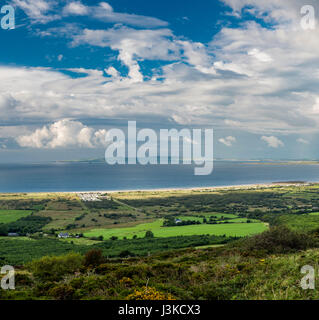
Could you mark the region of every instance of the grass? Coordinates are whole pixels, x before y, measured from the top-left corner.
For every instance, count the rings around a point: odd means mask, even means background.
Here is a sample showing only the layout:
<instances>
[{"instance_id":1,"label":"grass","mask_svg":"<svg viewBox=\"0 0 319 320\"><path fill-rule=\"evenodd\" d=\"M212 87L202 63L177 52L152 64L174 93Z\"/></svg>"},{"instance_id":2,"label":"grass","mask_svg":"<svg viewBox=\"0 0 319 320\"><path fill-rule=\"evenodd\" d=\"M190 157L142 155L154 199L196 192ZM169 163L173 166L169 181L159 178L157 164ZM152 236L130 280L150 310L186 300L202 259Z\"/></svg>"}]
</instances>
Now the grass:
<instances>
[{"instance_id":1,"label":"grass","mask_svg":"<svg viewBox=\"0 0 319 320\"><path fill-rule=\"evenodd\" d=\"M64 239L60 239L59 241L63 242L72 243L76 245L84 245L88 246L93 245L99 243L100 243L100 241L87 239L88 238L68 238Z\"/></svg>"},{"instance_id":2,"label":"grass","mask_svg":"<svg viewBox=\"0 0 319 320\"><path fill-rule=\"evenodd\" d=\"M12 237L0 236L0 242L1 240L16 241L35 241L34 239L27 237Z\"/></svg>"},{"instance_id":3,"label":"grass","mask_svg":"<svg viewBox=\"0 0 319 320\"><path fill-rule=\"evenodd\" d=\"M77 194L67 193L7 193L2 193L4 194L0 194L0 200L21 200L19 199L28 200L42 200L46 199L53 200L57 200L61 198L73 200L77 200L79 198L75 195Z\"/></svg>"},{"instance_id":4,"label":"grass","mask_svg":"<svg viewBox=\"0 0 319 320\"><path fill-rule=\"evenodd\" d=\"M238 216L233 214L223 213L219 213L212 212L208 213L201 213L200 215L205 217L208 218L212 216L217 218L219 219L223 217L229 219L233 219L238 218Z\"/></svg>"},{"instance_id":5,"label":"grass","mask_svg":"<svg viewBox=\"0 0 319 320\"><path fill-rule=\"evenodd\" d=\"M319 212L312 212L308 214L311 216L319 216Z\"/></svg>"},{"instance_id":6,"label":"grass","mask_svg":"<svg viewBox=\"0 0 319 320\"><path fill-rule=\"evenodd\" d=\"M224 220L218 221L218 223L227 221L230 223L247 223L247 220L250 220L252 222L256 222L256 223L260 222L260 221L252 219L242 218L237 217L239 216L228 214L210 214L206 216L205 215L206 219L210 219L208 218L212 216L218 217L216 218L219 219L222 217L230 219L228 220ZM179 216L178 219L180 219L183 221L200 221L202 224L204 219L203 217L191 216Z\"/></svg>"},{"instance_id":7,"label":"grass","mask_svg":"<svg viewBox=\"0 0 319 320\"><path fill-rule=\"evenodd\" d=\"M280 225L284 225L286 226L292 230L304 232L308 232L319 228L319 216L317 215L311 215L306 214L302 215L284 215L278 218L278 222Z\"/></svg>"},{"instance_id":8,"label":"grass","mask_svg":"<svg viewBox=\"0 0 319 320\"><path fill-rule=\"evenodd\" d=\"M93 237L102 236L107 240L113 236L123 239L125 237L129 239L135 235L138 237L144 237L146 232L150 230L153 232L155 237L170 237L181 236L202 235L206 234L213 235L221 235L243 237L249 235L257 234L267 230L267 226L263 223L252 223L248 224L242 223L231 224L211 225L206 224L171 227L162 227L163 223L163 219L159 219L150 223L140 224L133 227L127 228L99 229L94 229L89 231L84 234L87 237Z\"/></svg>"},{"instance_id":9,"label":"grass","mask_svg":"<svg viewBox=\"0 0 319 320\"><path fill-rule=\"evenodd\" d=\"M218 244L216 245L212 245L198 246L194 248L198 250L204 249L215 248L223 247L225 245L223 244Z\"/></svg>"},{"instance_id":10,"label":"grass","mask_svg":"<svg viewBox=\"0 0 319 320\"><path fill-rule=\"evenodd\" d=\"M130 240L120 240L92 241L88 239L63 239L63 240L44 237L40 239L31 239L24 237L0 237L0 265L9 265L18 266L47 255L51 256L53 255L57 256L71 252L75 252L83 254L92 249L97 249L102 251L104 257L108 257L113 258L118 257L121 253L129 251L129 255L135 255L139 257L144 257L151 254L173 250L185 249L186 248L224 243L227 243L235 239L229 238L213 236L191 236L189 237L157 238L141 238Z\"/></svg>"},{"instance_id":11,"label":"grass","mask_svg":"<svg viewBox=\"0 0 319 320\"><path fill-rule=\"evenodd\" d=\"M186 216L180 215L182 216L179 216L180 219L188 221L203 221L203 218L209 219L211 217L215 217L218 219L222 218L222 217L226 219L237 219L238 217L237 215L231 214L227 214L217 213L211 212L213 213L203 213L199 214L194 213L193 212L194 216L190 215Z\"/></svg>"},{"instance_id":12,"label":"grass","mask_svg":"<svg viewBox=\"0 0 319 320\"><path fill-rule=\"evenodd\" d=\"M16 221L21 218L29 215L33 212L32 211L24 210L0 210L0 223L8 223Z\"/></svg>"},{"instance_id":13,"label":"grass","mask_svg":"<svg viewBox=\"0 0 319 320\"><path fill-rule=\"evenodd\" d=\"M45 210L38 213L37 215L44 217L48 217L52 218L52 220L47 226L46 224L45 230L50 230L51 228L58 229L63 229L69 224L71 224L75 222L75 218L79 216L84 212L82 211L78 211L74 210L70 211Z\"/></svg>"}]
</instances>

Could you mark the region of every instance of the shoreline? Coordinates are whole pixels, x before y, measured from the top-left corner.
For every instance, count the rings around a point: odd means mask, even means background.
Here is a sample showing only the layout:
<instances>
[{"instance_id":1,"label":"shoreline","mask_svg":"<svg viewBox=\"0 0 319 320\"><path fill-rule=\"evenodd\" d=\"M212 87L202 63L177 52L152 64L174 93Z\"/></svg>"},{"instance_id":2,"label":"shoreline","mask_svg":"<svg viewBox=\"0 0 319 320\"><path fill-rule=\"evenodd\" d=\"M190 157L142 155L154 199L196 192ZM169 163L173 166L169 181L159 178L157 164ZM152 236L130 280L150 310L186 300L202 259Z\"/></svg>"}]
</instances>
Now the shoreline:
<instances>
[{"instance_id":1,"label":"shoreline","mask_svg":"<svg viewBox=\"0 0 319 320\"><path fill-rule=\"evenodd\" d=\"M116 190L104 191L106 190L98 191L89 191L71 192L67 192L72 194L77 193L109 193L111 194L116 193L151 192L162 192L185 191L207 191L205 190L211 191L225 189L248 189L267 188L285 186L306 186L311 184L315 184L319 183L319 182L308 182L300 183L286 182L282 182L278 183L274 182L274 183L249 184L232 185L226 186L201 187L169 188L165 188L143 189L134 189L120 190Z\"/></svg>"},{"instance_id":2,"label":"shoreline","mask_svg":"<svg viewBox=\"0 0 319 320\"><path fill-rule=\"evenodd\" d=\"M288 186L308 186L312 184L318 184L319 182L293 182L286 181L288 182L258 183L260 184L244 184L224 186L197 187L163 188L142 189L108 190L98 190L76 191L45 191L23 192L0 192L0 194L6 195L15 194L79 194L96 193L98 194L103 193L107 194L122 193L127 193L150 192L163 192L194 191L204 191L227 190L231 189L240 190L245 190L265 188L279 187Z\"/></svg>"}]
</instances>

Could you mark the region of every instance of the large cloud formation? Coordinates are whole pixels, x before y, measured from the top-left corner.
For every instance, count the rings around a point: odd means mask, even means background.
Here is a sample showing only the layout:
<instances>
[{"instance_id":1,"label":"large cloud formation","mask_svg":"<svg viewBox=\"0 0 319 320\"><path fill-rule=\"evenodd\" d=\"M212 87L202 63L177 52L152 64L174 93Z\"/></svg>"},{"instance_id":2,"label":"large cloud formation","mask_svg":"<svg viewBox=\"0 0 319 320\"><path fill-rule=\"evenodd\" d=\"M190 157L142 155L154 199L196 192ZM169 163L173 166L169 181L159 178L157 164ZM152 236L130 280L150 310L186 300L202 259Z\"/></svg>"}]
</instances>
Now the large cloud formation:
<instances>
[{"instance_id":1,"label":"large cloud formation","mask_svg":"<svg viewBox=\"0 0 319 320\"><path fill-rule=\"evenodd\" d=\"M105 71L80 69L64 70L78 74L85 74L85 77L71 77L62 71L43 68L0 67L0 113L2 118L10 122L19 114L19 120L40 119L47 122L70 118L135 118L156 117L184 125L192 124L242 130L261 134L269 146L275 146L274 135L284 133L306 133L318 131L319 117L319 70L313 66L319 65L319 29L305 31L300 26L300 9L304 3L298 0L277 1L273 0L222 0L234 16L251 15L251 19L236 27L223 27L210 43L204 44L177 37L164 21L157 19L117 13L106 3L99 4L101 11L95 6L87 6L78 1L71 1L57 14L53 9L56 3L51 0L46 6L42 0L32 1L14 0L29 16L34 23L45 23L47 19L58 19L71 15L81 16L89 15L101 21L121 22L131 26L118 25L110 28L97 30L66 25L61 27L38 32L39 36L65 36L73 47L84 45L112 49L121 63L128 68L128 74L124 75L111 64L105 66ZM56 139L40 140L34 135L17 140L24 146L33 145L47 147L57 144ZM143 74L141 63L146 60L163 61L163 66L154 69L151 76ZM46 134L43 128L36 134L42 136ZM269 26L256 22L256 16ZM50 136L53 131L47 128ZM144 21L143 26L137 22Z\"/></svg>"},{"instance_id":2,"label":"large cloud formation","mask_svg":"<svg viewBox=\"0 0 319 320\"><path fill-rule=\"evenodd\" d=\"M39 148L52 149L70 147L76 147L91 148L105 146L105 142L106 130L100 130L96 131L92 128L90 128L77 121L73 121L65 119L48 126L45 126L28 135L23 135L18 137L17 140L20 146L24 147Z\"/></svg>"}]
</instances>

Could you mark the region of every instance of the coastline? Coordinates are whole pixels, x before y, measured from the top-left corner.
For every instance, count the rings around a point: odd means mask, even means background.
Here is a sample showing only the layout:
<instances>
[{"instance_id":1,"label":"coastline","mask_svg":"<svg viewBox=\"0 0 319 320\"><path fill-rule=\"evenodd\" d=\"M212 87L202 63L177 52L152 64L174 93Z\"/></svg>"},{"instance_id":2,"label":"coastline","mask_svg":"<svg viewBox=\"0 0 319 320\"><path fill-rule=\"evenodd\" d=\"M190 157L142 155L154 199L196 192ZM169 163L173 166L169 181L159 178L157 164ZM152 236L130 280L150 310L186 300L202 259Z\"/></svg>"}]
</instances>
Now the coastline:
<instances>
[{"instance_id":1,"label":"coastline","mask_svg":"<svg viewBox=\"0 0 319 320\"><path fill-rule=\"evenodd\" d=\"M89 191L71 192L67 192L72 194L77 193L108 193L112 194L113 193L148 192L163 192L186 191L209 191L229 189L248 189L269 188L273 187L292 186L304 186L312 184L316 184L318 182L313 182L309 183L309 182L300 183L286 182L279 183L273 182L275 183L248 184L233 185L225 186L201 187L179 188L164 188L142 189L136 189L118 190L114 190L104 191L106 190L98 191Z\"/></svg>"},{"instance_id":2,"label":"coastline","mask_svg":"<svg viewBox=\"0 0 319 320\"><path fill-rule=\"evenodd\" d=\"M268 188L290 186L306 186L314 184L319 184L319 182L292 182L287 181L287 182L260 183L258 184L244 184L224 186L198 187L172 188L162 188L142 189L108 190L103 190L69 191L53 191L23 192L0 192L0 194L4 194L8 195L13 194L28 194L26 195L35 194L72 194L78 194L95 193L99 194L104 193L104 194L125 193L135 193L144 192L142 193L151 192L181 192L203 191L230 190L248 190Z\"/></svg>"}]
</instances>

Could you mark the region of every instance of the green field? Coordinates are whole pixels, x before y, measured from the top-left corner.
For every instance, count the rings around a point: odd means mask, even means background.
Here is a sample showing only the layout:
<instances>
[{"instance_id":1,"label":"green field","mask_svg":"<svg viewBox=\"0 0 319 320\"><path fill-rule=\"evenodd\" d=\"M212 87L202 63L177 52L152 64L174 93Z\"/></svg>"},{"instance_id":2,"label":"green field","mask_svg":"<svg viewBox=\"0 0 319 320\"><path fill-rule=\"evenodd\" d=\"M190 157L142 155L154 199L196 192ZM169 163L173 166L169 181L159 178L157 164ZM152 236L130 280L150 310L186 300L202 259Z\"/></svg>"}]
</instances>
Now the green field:
<instances>
[{"instance_id":1,"label":"green field","mask_svg":"<svg viewBox=\"0 0 319 320\"><path fill-rule=\"evenodd\" d=\"M309 213L309 215L315 216L319 216L319 212L313 212Z\"/></svg>"},{"instance_id":2,"label":"green field","mask_svg":"<svg viewBox=\"0 0 319 320\"><path fill-rule=\"evenodd\" d=\"M223 217L225 218L225 220L221 220L217 222L219 223L223 223L226 221L230 222L231 223L247 223L247 220L249 220L252 222L259 222L259 221L254 219L240 218L239 217L235 215L225 214L224 215L220 214L215 214L211 215L212 214L205 216L206 218L207 219L212 216L217 217L217 219L219 219ZM204 218L199 217L195 216L181 216L177 218L181 219L183 221L200 221L202 224Z\"/></svg>"},{"instance_id":3,"label":"green field","mask_svg":"<svg viewBox=\"0 0 319 320\"><path fill-rule=\"evenodd\" d=\"M59 241L73 244L78 245L86 245L88 246L100 243L100 241L92 240L85 238L67 238L65 239L60 239Z\"/></svg>"},{"instance_id":4,"label":"green field","mask_svg":"<svg viewBox=\"0 0 319 320\"><path fill-rule=\"evenodd\" d=\"M213 212L211 213L205 213L199 214L202 216L208 218L212 216L217 217L215 218L219 219L223 217L229 219L239 218L238 217L238 216L234 214L224 213L217 213Z\"/></svg>"},{"instance_id":5,"label":"green field","mask_svg":"<svg viewBox=\"0 0 319 320\"><path fill-rule=\"evenodd\" d=\"M277 224L286 226L293 230L303 232L311 231L314 230L319 229L319 215L303 214L305 215L283 215L277 218Z\"/></svg>"},{"instance_id":6,"label":"green field","mask_svg":"<svg viewBox=\"0 0 319 320\"><path fill-rule=\"evenodd\" d=\"M16 221L21 218L25 217L31 214L32 212L33 211L25 210L0 210L0 223L8 223Z\"/></svg>"},{"instance_id":7,"label":"green field","mask_svg":"<svg viewBox=\"0 0 319 320\"><path fill-rule=\"evenodd\" d=\"M138 237L144 237L146 232L150 230L153 232L155 237L170 237L181 236L202 235L206 234L213 235L221 235L241 237L261 233L267 229L266 223L238 223L214 225L205 224L173 227L162 227L164 219L159 219L150 223L140 224L133 227L125 228L99 229L93 229L83 234L87 237L92 237L103 236L105 240L113 236L123 239L123 237L130 239L135 235Z\"/></svg>"}]
</instances>

